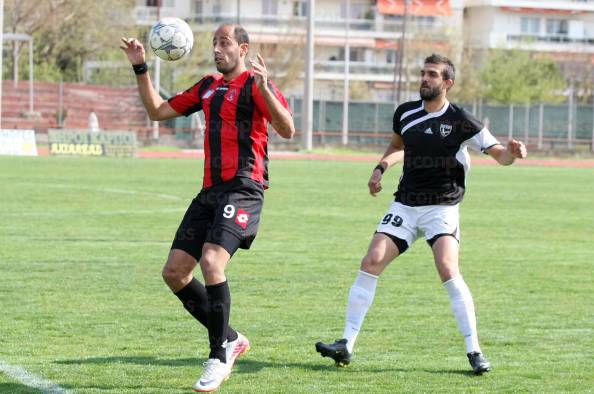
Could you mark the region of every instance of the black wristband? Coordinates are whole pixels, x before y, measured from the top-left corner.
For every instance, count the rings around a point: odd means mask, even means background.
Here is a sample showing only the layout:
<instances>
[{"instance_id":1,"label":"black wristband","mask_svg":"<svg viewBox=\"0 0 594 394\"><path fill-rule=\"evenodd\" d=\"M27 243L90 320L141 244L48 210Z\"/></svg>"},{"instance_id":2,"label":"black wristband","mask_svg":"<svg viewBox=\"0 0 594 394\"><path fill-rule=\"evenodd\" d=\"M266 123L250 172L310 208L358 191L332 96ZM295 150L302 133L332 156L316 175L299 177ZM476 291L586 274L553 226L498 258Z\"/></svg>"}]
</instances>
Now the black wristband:
<instances>
[{"instance_id":1,"label":"black wristband","mask_svg":"<svg viewBox=\"0 0 594 394\"><path fill-rule=\"evenodd\" d=\"M376 169L380 171L381 174L383 174L385 170L385 168L380 164L379 164L373 169L376 170Z\"/></svg>"},{"instance_id":2,"label":"black wristband","mask_svg":"<svg viewBox=\"0 0 594 394\"><path fill-rule=\"evenodd\" d=\"M145 73L148 71L148 67L145 61L144 63L140 64L132 65L133 70L136 75L140 75Z\"/></svg>"}]
</instances>

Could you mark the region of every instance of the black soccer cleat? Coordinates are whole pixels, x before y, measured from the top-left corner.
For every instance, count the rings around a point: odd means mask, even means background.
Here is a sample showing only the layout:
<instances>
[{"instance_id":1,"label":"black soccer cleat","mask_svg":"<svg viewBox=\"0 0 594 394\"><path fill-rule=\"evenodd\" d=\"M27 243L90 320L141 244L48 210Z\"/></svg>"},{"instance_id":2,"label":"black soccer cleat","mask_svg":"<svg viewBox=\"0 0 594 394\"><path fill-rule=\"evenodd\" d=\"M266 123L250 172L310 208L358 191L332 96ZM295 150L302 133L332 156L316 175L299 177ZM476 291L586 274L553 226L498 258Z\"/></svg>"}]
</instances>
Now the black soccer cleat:
<instances>
[{"instance_id":1,"label":"black soccer cleat","mask_svg":"<svg viewBox=\"0 0 594 394\"><path fill-rule=\"evenodd\" d=\"M324 357L328 357L333 359L338 367L346 367L350 362L351 358L351 354L346 347L347 339L341 339L337 340L332 344L327 344L320 342L315 343L316 351L318 352Z\"/></svg>"},{"instance_id":2,"label":"black soccer cleat","mask_svg":"<svg viewBox=\"0 0 594 394\"><path fill-rule=\"evenodd\" d=\"M481 375L485 372L490 371L491 365L481 352L472 352L467 354L468 359L471 366L473 370L476 375Z\"/></svg>"}]
</instances>

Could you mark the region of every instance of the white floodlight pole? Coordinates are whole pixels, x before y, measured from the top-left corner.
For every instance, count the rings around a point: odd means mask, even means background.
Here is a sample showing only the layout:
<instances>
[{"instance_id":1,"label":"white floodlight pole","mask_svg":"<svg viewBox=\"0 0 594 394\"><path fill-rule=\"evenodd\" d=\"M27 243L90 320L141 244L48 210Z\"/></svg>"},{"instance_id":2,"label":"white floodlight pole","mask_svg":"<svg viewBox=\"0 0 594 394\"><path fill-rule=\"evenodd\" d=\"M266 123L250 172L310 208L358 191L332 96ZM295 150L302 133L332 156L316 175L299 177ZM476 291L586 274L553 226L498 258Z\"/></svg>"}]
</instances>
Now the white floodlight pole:
<instances>
[{"instance_id":1,"label":"white floodlight pole","mask_svg":"<svg viewBox=\"0 0 594 394\"><path fill-rule=\"evenodd\" d=\"M155 56L155 77L154 79L155 89L158 95L160 95L160 58L157 56ZM159 122L157 121L153 121L153 133L152 138L156 140L160 139L159 138Z\"/></svg>"},{"instance_id":2,"label":"white floodlight pole","mask_svg":"<svg viewBox=\"0 0 594 394\"><path fill-rule=\"evenodd\" d=\"M342 136L342 145L348 145L349 109L349 91L350 45L349 39L350 33L350 1L346 0L345 4L346 8L346 19L345 48L344 71L343 100Z\"/></svg>"},{"instance_id":3,"label":"white floodlight pole","mask_svg":"<svg viewBox=\"0 0 594 394\"><path fill-rule=\"evenodd\" d=\"M33 52L33 36L30 36L29 39L29 112L32 114L34 110L34 85Z\"/></svg>"},{"instance_id":4,"label":"white floodlight pole","mask_svg":"<svg viewBox=\"0 0 594 394\"><path fill-rule=\"evenodd\" d=\"M305 61L305 81L303 101L303 105L302 128L304 132L304 143L306 151L311 151L313 147L313 138L312 134L313 124L313 85L314 63L314 18L315 0L308 0L308 7L307 32L307 41Z\"/></svg>"},{"instance_id":5,"label":"white floodlight pole","mask_svg":"<svg viewBox=\"0 0 594 394\"><path fill-rule=\"evenodd\" d=\"M155 79L154 85L155 83L155 89L158 95L160 95L160 58L157 56L155 56ZM159 121L153 121L152 136L153 140L159 140ZM160 14L161 0L157 0L157 21L160 20Z\"/></svg>"}]
</instances>

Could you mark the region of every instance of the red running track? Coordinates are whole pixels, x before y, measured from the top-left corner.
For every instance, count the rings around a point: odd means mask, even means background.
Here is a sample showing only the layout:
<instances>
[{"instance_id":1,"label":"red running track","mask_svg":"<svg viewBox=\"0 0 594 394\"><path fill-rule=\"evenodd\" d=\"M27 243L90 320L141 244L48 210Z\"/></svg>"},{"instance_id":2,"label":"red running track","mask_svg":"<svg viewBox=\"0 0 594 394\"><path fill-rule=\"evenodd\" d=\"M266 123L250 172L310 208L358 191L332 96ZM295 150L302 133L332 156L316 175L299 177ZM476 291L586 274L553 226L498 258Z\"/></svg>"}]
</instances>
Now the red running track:
<instances>
[{"instance_id":1,"label":"red running track","mask_svg":"<svg viewBox=\"0 0 594 394\"><path fill-rule=\"evenodd\" d=\"M279 151L268 153L271 159L317 160L324 161L346 161L375 162L379 160L382 154L356 155L349 155L304 153ZM513 165L530 166L551 167L574 168L594 168L594 160L590 159L550 159L529 158L521 160L517 160ZM141 158L154 158L199 159L205 158L202 150L181 150L177 151L140 151L136 155ZM474 165L496 165L497 163L491 158L481 158L473 157L470 162ZM37 149L40 156L48 156L48 148L41 147Z\"/></svg>"}]
</instances>

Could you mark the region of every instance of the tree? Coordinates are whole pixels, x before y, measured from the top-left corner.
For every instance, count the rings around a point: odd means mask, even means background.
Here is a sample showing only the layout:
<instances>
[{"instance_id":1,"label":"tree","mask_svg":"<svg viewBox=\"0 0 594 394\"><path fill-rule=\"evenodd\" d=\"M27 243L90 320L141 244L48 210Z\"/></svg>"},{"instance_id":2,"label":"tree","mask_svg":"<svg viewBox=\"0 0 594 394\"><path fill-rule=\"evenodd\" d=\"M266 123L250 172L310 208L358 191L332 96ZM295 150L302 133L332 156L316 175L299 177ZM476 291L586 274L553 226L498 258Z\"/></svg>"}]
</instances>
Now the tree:
<instances>
[{"instance_id":1,"label":"tree","mask_svg":"<svg viewBox=\"0 0 594 394\"><path fill-rule=\"evenodd\" d=\"M11 33L23 33L32 35L38 31L49 26L53 15L57 14L63 5L64 0L50 0L42 2L27 0L7 0L5 5L7 10L5 16L6 20L4 24L6 30ZM18 70L19 60L23 43L19 41L11 41L11 56L7 62L7 67L12 68L12 73L15 83L19 79Z\"/></svg>"},{"instance_id":2,"label":"tree","mask_svg":"<svg viewBox=\"0 0 594 394\"><path fill-rule=\"evenodd\" d=\"M461 59L455 63L456 71L455 83L448 95L454 101L465 103L471 103L482 98L484 93L479 70L480 59L484 58L485 55L484 50L479 50L468 47L462 51Z\"/></svg>"},{"instance_id":3,"label":"tree","mask_svg":"<svg viewBox=\"0 0 594 394\"><path fill-rule=\"evenodd\" d=\"M563 92L566 86L565 79L554 61L546 56L519 50L502 50L498 49L491 52L488 63L481 71L481 80L484 86L486 98L504 104L526 104L538 102L559 102L563 100Z\"/></svg>"},{"instance_id":4,"label":"tree","mask_svg":"<svg viewBox=\"0 0 594 394\"><path fill-rule=\"evenodd\" d=\"M304 68L305 36L295 33L296 25L290 23L287 32L281 36L279 36L278 43L255 43L251 45L249 56L255 57L258 52L264 57L270 77L281 91L286 90L297 83Z\"/></svg>"},{"instance_id":5,"label":"tree","mask_svg":"<svg viewBox=\"0 0 594 394\"><path fill-rule=\"evenodd\" d=\"M81 79L81 66L86 59L99 57L116 46L120 36L125 35L134 29L132 13L133 0L103 0L99 2L92 0L7 0L6 29L13 33L23 33L34 36L34 61L36 69L45 73L41 75L36 73L36 79L44 79L55 80L60 73L66 81L77 81ZM13 78L17 79L22 47L22 43L13 41L12 56L9 61L13 71ZM20 68L21 75L28 73L28 64L23 64Z\"/></svg>"},{"instance_id":6,"label":"tree","mask_svg":"<svg viewBox=\"0 0 594 394\"><path fill-rule=\"evenodd\" d=\"M575 95L578 101L582 103L589 103L594 94L594 55L587 53L573 53L571 54L565 54L557 56L557 62L563 74L571 85L573 85Z\"/></svg>"}]
</instances>

